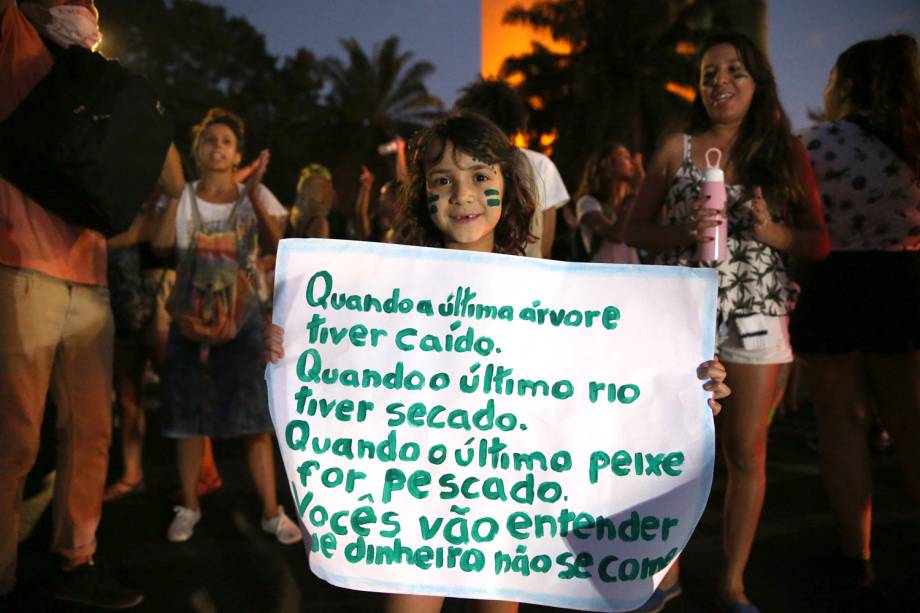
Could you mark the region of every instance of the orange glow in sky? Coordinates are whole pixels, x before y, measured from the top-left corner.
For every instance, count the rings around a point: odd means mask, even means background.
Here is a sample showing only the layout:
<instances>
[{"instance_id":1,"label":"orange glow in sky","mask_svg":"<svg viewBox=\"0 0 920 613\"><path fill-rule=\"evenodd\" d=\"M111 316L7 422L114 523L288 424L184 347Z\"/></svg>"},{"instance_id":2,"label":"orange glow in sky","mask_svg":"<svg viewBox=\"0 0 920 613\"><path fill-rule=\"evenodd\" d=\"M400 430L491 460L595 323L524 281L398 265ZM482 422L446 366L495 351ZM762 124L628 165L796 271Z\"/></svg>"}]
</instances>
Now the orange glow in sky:
<instances>
[{"instance_id":1,"label":"orange glow in sky","mask_svg":"<svg viewBox=\"0 0 920 613\"><path fill-rule=\"evenodd\" d=\"M535 0L481 0L481 38L482 42L481 69L482 77L491 78L499 76L500 69L506 58L531 52L531 42L538 42L553 51L559 53L570 53L570 48L567 43L554 41L547 30L534 30L526 26L502 24L502 20L507 10L516 5L530 6Z\"/></svg>"}]
</instances>

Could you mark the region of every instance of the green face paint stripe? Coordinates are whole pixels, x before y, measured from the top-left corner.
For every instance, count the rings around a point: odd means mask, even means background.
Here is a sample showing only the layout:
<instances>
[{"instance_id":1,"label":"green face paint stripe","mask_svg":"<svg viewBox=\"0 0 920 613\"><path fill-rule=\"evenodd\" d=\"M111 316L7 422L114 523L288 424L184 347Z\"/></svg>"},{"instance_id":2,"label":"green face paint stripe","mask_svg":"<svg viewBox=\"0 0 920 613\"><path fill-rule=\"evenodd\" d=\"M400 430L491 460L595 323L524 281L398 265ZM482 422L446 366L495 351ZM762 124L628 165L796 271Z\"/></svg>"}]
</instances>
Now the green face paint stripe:
<instances>
[{"instance_id":1,"label":"green face paint stripe","mask_svg":"<svg viewBox=\"0 0 920 613\"><path fill-rule=\"evenodd\" d=\"M428 198L428 202L431 203L437 202L439 200L440 196L435 194L436 195L430 195Z\"/></svg>"},{"instance_id":2,"label":"green face paint stripe","mask_svg":"<svg viewBox=\"0 0 920 613\"><path fill-rule=\"evenodd\" d=\"M429 208L429 211L432 216L438 212L438 208L436 205L432 204Z\"/></svg>"},{"instance_id":3,"label":"green face paint stripe","mask_svg":"<svg viewBox=\"0 0 920 613\"><path fill-rule=\"evenodd\" d=\"M488 206L498 206L502 203L500 199L488 199L486 202Z\"/></svg>"},{"instance_id":4,"label":"green face paint stripe","mask_svg":"<svg viewBox=\"0 0 920 613\"><path fill-rule=\"evenodd\" d=\"M497 196L500 194L499 190L493 189L488 189L483 192L487 196Z\"/></svg>"}]
</instances>

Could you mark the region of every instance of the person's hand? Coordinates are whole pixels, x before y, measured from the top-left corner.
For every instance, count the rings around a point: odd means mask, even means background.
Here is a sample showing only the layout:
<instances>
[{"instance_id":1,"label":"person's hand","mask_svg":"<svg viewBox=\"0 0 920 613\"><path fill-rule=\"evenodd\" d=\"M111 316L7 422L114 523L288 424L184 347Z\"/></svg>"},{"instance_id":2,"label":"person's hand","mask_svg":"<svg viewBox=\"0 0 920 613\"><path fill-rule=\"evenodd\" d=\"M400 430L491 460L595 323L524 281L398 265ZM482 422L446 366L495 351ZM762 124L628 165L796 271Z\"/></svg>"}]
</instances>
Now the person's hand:
<instances>
[{"instance_id":1,"label":"person's hand","mask_svg":"<svg viewBox=\"0 0 920 613\"><path fill-rule=\"evenodd\" d=\"M643 156L641 152L638 152L633 155L632 160L634 171L632 178L632 183L634 191L638 191L639 186L642 184L645 176L645 171L643 163Z\"/></svg>"},{"instance_id":2,"label":"person's hand","mask_svg":"<svg viewBox=\"0 0 920 613\"><path fill-rule=\"evenodd\" d=\"M721 409L721 404L717 401L731 395L731 390L725 382L726 374L726 370L717 357L712 360L700 364L697 370L697 377L705 382L703 386L704 390L712 392L713 397L707 400L714 416L718 414Z\"/></svg>"},{"instance_id":3,"label":"person's hand","mask_svg":"<svg viewBox=\"0 0 920 613\"><path fill-rule=\"evenodd\" d=\"M246 189L251 199L255 200L255 190L261 182L267 169L270 158L270 153L268 149L263 149L255 160L247 166L237 171L236 175L246 172L247 176L245 179Z\"/></svg>"},{"instance_id":4,"label":"person's hand","mask_svg":"<svg viewBox=\"0 0 920 613\"><path fill-rule=\"evenodd\" d=\"M265 362L274 364L280 361L284 356L283 342L284 334L284 329L278 325L268 322L263 329L263 350Z\"/></svg>"},{"instance_id":5,"label":"person's hand","mask_svg":"<svg viewBox=\"0 0 920 613\"><path fill-rule=\"evenodd\" d=\"M362 165L361 168L361 173L359 177L359 181L360 185L368 191L372 189L375 179L375 175L369 171L369 170L366 166Z\"/></svg>"},{"instance_id":6,"label":"person's hand","mask_svg":"<svg viewBox=\"0 0 920 613\"><path fill-rule=\"evenodd\" d=\"M760 186L755 186L753 190L752 207L753 229L753 235L756 240L781 250L785 249L790 237L788 229L785 224L774 222Z\"/></svg>"},{"instance_id":7,"label":"person's hand","mask_svg":"<svg viewBox=\"0 0 920 613\"><path fill-rule=\"evenodd\" d=\"M707 237L702 234L704 229L718 226L724 218L726 212L716 209L707 207L709 196L701 196L693 205L689 219L683 226L688 238L688 242L703 243L712 241L713 237Z\"/></svg>"},{"instance_id":8,"label":"person's hand","mask_svg":"<svg viewBox=\"0 0 920 613\"><path fill-rule=\"evenodd\" d=\"M247 165L237 169L233 172L234 181L237 183L246 183L247 180L259 165L260 161L258 157Z\"/></svg>"}]
</instances>

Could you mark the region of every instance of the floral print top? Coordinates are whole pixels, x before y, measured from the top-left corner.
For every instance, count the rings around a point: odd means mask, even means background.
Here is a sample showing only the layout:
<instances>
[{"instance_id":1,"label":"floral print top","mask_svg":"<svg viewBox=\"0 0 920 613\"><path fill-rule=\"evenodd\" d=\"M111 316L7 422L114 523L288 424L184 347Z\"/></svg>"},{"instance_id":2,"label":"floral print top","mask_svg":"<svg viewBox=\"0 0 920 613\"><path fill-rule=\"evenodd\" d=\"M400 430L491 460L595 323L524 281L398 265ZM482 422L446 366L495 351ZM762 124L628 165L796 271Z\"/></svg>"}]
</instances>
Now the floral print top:
<instances>
[{"instance_id":1,"label":"floral print top","mask_svg":"<svg viewBox=\"0 0 920 613\"><path fill-rule=\"evenodd\" d=\"M822 207L830 236L832 251L887 251L920 250L920 178L887 145L855 123L839 121L823 123L800 131L796 134L805 146L810 158L822 196Z\"/></svg>"},{"instance_id":2,"label":"floral print top","mask_svg":"<svg viewBox=\"0 0 920 613\"><path fill-rule=\"evenodd\" d=\"M658 264L692 266L713 266L719 273L718 315L721 322L728 322L736 315L759 314L769 316L783 316L789 313L789 306L798 293L798 288L788 275L783 257L779 251L753 238L753 218L751 198L743 185L726 185L728 218L727 258L717 264L697 261L697 244L662 253L658 258ZM675 225L688 222L694 204L700 196L703 179L703 172L693 164L691 155L692 136L684 134L683 160L673 179L665 200L666 225Z\"/></svg>"}]
</instances>

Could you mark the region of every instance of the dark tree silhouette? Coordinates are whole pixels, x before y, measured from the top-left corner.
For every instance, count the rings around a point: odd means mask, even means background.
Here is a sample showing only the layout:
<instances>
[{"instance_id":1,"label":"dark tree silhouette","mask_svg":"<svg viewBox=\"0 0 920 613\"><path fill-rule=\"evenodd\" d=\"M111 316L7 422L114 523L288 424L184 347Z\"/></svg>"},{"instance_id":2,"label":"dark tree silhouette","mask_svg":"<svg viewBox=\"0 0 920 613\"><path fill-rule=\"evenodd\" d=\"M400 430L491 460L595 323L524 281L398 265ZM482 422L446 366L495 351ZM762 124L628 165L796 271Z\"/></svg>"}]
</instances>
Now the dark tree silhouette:
<instances>
[{"instance_id":1,"label":"dark tree silhouette","mask_svg":"<svg viewBox=\"0 0 920 613\"><path fill-rule=\"evenodd\" d=\"M526 8L517 5L506 14L505 21L547 29L555 39L565 41L572 48L569 54L554 53L536 44L530 54L509 59L503 67L503 76L523 78L517 88L532 106L531 126L533 135L558 130L554 157L566 177L576 177L586 156L604 140L615 139L641 151L650 151L663 131L673 128L690 103L667 89L668 84L692 85L694 47L712 31L733 28L747 12L724 0L542 0Z\"/></svg>"}]
</instances>

